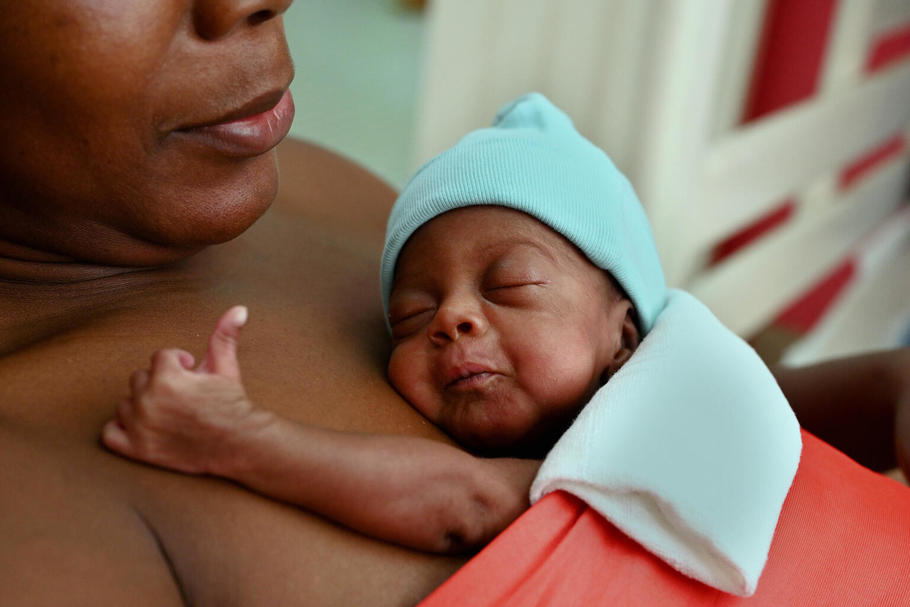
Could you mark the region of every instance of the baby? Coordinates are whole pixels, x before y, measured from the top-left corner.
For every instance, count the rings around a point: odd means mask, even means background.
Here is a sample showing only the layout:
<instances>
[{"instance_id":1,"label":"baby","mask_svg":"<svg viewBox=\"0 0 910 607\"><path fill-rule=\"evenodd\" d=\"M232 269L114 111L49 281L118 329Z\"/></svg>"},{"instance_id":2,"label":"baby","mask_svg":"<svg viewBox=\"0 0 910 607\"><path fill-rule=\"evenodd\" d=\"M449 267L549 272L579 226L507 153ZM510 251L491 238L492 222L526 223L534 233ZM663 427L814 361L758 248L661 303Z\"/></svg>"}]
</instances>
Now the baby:
<instances>
[{"instance_id":1,"label":"baby","mask_svg":"<svg viewBox=\"0 0 910 607\"><path fill-rule=\"evenodd\" d=\"M195 369L192 355L180 350L162 350L153 355L151 368L133 373L130 396L122 401L101 435L106 446L123 455L188 473L210 474L232 479L262 494L299 505L372 536L428 551L457 552L481 547L528 507L529 488L543 457L593 395L629 359L665 304L666 287L647 219L628 182L602 152L578 134L568 117L538 94L530 94L501 109L492 128L473 132L422 168L407 185L392 210L382 260L383 301L393 342L388 368L388 380L411 405L475 455L437 441L395 436L359 435L306 426L281 417L251 402L245 393L236 356L237 338L248 314L243 306L230 309L217 323L204 361Z\"/></svg>"}]
</instances>

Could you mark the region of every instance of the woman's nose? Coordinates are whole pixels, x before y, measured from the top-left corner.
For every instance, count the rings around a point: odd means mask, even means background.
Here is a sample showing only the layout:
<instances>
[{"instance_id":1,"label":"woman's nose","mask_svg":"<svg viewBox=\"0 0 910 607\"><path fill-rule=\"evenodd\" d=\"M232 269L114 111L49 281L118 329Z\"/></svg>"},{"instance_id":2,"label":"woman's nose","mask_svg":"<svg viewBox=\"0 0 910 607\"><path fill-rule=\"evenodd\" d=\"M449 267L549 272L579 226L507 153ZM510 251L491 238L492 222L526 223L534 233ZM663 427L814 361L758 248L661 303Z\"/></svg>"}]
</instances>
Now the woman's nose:
<instances>
[{"instance_id":1,"label":"woman's nose","mask_svg":"<svg viewBox=\"0 0 910 607\"><path fill-rule=\"evenodd\" d=\"M215 40L226 35L240 25L256 26L283 14L289 7L293 0L195 0L193 16L194 26L199 36L207 40Z\"/></svg>"},{"instance_id":2,"label":"woman's nose","mask_svg":"<svg viewBox=\"0 0 910 607\"><path fill-rule=\"evenodd\" d=\"M476 337L484 334L488 327L488 322L478 305L464 298L443 303L438 310L429 328L429 337L432 342L438 345L444 345L468 336Z\"/></svg>"}]
</instances>

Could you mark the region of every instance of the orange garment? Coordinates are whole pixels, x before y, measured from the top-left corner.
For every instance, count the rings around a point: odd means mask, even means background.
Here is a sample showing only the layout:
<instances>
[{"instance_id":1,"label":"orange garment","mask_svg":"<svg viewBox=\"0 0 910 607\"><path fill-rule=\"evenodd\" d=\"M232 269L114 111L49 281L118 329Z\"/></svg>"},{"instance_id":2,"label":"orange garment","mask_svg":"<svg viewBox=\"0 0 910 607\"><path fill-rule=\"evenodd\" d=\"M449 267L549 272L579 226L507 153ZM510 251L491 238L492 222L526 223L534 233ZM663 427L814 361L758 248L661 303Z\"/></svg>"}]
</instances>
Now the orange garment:
<instances>
[{"instance_id":1,"label":"orange garment","mask_svg":"<svg viewBox=\"0 0 910 607\"><path fill-rule=\"evenodd\" d=\"M801 463L782 510L766 566L754 595L747 598L726 594L680 574L627 537L578 499L561 492L547 495L430 596L419 607L491 607L633 605L751 606L871 605L910 605L910 488L860 466L819 439L804 432Z\"/></svg>"}]
</instances>

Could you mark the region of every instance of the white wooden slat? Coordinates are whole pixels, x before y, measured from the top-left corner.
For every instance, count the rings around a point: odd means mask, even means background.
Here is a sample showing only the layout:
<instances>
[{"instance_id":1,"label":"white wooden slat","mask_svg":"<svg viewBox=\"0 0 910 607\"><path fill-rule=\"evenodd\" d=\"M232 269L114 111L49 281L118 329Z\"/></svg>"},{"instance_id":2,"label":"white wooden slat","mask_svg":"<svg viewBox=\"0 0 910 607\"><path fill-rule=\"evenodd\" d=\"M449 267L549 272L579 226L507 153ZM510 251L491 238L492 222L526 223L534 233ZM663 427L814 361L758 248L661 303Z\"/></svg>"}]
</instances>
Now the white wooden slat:
<instances>
[{"instance_id":1,"label":"white wooden slat","mask_svg":"<svg viewBox=\"0 0 910 607\"><path fill-rule=\"evenodd\" d=\"M819 89L823 95L828 96L856 83L861 77L867 54L871 24L877 3L866 0L839 0L834 18L833 31L827 46L827 53L821 75Z\"/></svg>"},{"instance_id":2,"label":"white wooden slat","mask_svg":"<svg viewBox=\"0 0 910 607\"><path fill-rule=\"evenodd\" d=\"M871 272L882 265L883 261L894 256L895 252L906 244L910 244L910 201L906 202L879 227L857 244L856 256L861 272ZM910 284L910 271L903 277L906 282ZM910 297L905 302L910 314ZM899 281L902 277L896 277Z\"/></svg>"},{"instance_id":3,"label":"white wooden slat","mask_svg":"<svg viewBox=\"0 0 910 607\"><path fill-rule=\"evenodd\" d=\"M724 46L717 86L717 92L710 130L711 137L729 130L739 124L742 119L744 107L749 90L754 69L755 57L762 31L767 4L767 0L740 0L731 3L730 14L725 36Z\"/></svg>"},{"instance_id":4,"label":"white wooden slat","mask_svg":"<svg viewBox=\"0 0 910 607\"><path fill-rule=\"evenodd\" d=\"M602 62L600 70L591 74L590 79L593 93L589 112L583 125L584 132L595 144L604 149L620 169L634 182L636 176L631 173L640 129L642 101L644 97L649 55L654 37L653 26L655 16L662 8L661 0L644 0L640 2L628 2L621 0L607 0L602 3L611 7L606 23L601 24L603 31L601 35L610 37L610 43ZM563 90L557 89L554 94Z\"/></svg>"},{"instance_id":5,"label":"white wooden slat","mask_svg":"<svg viewBox=\"0 0 910 607\"><path fill-rule=\"evenodd\" d=\"M571 115L579 130L610 154L623 170L637 137L648 52L653 43L653 16L663 8L662 0L495 0L441 0L431 3L416 132L415 166L453 144L460 136L473 129L487 125L500 105L531 90L541 91Z\"/></svg>"},{"instance_id":6,"label":"white wooden slat","mask_svg":"<svg viewBox=\"0 0 910 607\"><path fill-rule=\"evenodd\" d=\"M552 49L557 42L550 27L559 12L559 5L550 0L439 0L430 4L421 87L418 103L414 163L415 168L453 144L470 130L487 126L501 105L523 93L541 88ZM591 0L572 0L577 3Z\"/></svg>"},{"instance_id":7,"label":"white wooden slat","mask_svg":"<svg viewBox=\"0 0 910 607\"><path fill-rule=\"evenodd\" d=\"M908 159L905 153L817 212L796 217L793 221L716 267L708 270L694 279L687 288L700 299L733 331L744 336L752 334L772 319L776 314L842 258L874 226L898 205L910 174Z\"/></svg>"},{"instance_id":8,"label":"white wooden slat","mask_svg":"<svg viewBox=\"0 0 910 607\"><path fill-rule=\"evenodd\" d=\"M827 52L821 69L820 80L816 94L817 98L830 98L858 84L863 76L863 66L866 59L870 22L877 3L866 0L839 0L833 19L832 31L827 46ZM803 211L811 211L820 205L826 204L836 196L838 188L838 174L841 167L829 167L828 171L801 190L795 199Z\"/></svg>"},{"instance_id":9,"label":"white wooden slat","mask_svg":"<svg viewBox=\"0 0 910 607\"><path fill-rule=\"evenodd\" d=\"M586 130L602 102L602 83L594 79L594 75L603 73L605 64L619 49L615 43L617 35L622 28L615 17L617 3L597 0L573 0L558 5L558 9L552 13L547 26L552 36L552 41L540 67L542 78L535 83L570 114L579 129Z\"/></svg>"},{"instance_id":10,"label":"white wooden slat","mask_svg":"<svg viewBox=\"0 0 910 607\"><path fill-rule=\"evenodd\" d=\"M482 107L490 108L490 113L483 122L483 126L487 125L495 112L501 105L530 90L538 90L545 77L552 50L558 42L554 31L550 26L558 16L558 6L550 0L499 0L488 3L497 9L495 13L487 13L497 27L487 41L490 49L481 71L483 99Z\"/></svg>"},{"instance_id":11,"label":"white wooden slat","mask_svg":"<svg viewBox=\"0 0 910 607\"><path fill-rule=\"evenodd\" d=\"M769 117L719 140L711 146L704 163L696 192L698 202L690 201L681 204L691 204L699 218L697 242L711 243L761 215L773 204L816 176L851 160L903 127L910 121L910 62L880 74L837 96L808 102Z\"/></svg>"},{"instance_id":12,"label":"white wooden slat","mask_svg":"<svg viewBox=\"0 0 910 607\"><path fill-rule=\"evenodd\" d=\"M906 0L878 0L874 1L869 0L869 4L874 5L874 12L870 26L870 35L874 38L885 33L890 30L904 26L910 23L910 1Z\"/></svg>"},{"instance_id":13,"label":"white wooden slat","mask_svg":"<svg viewBox=\"0 0 910 607\"><path fill-rule=\"evenodd\" d=\"M643 68L650 39L650 19L657 6L656 0L643 0L632 3L621 0L570 0L562 3L555 2L547 26L551 33L552 41L544 59L534 66L538 72L533 88L542 92L570 115L579 131L608 153L621 170L625 167L632 136L636 134Z\"/></svg>"},{"instance_id":14,"label":"white wooden slat","mask_svg":"<svg viewBox=\"0 0 910 607\"><path fill-rule=\"evenodd\" d=\"M804 365L837 356L844 356L878 349L898 346L900 339L910 327L910 204L903 207L887 218L880 229L875 230L873 236L876 241L885 240L882 244L874 243L872 251L859 251L860 268L859 276L852 281L847 292L837 300L809 335L790 347L784 354L782 362L788 365Z\"/></svg>"},{"instance_id":15,"label":"white wooden slat","mask_svg":"<svg viewBox=\"0 0 910 607\"><path fill-rule=\"evenodd\" d=\"M495 32L496 23L488 14L495 10L495 4L484 0L458 0L454 2L442 0L429 3L420 87L417 103L413 164L415 168L451 145L469 129L479 127L479 113L475 107L476 100L483 95L482 82L476 75L478 65L485 65L485 58L488 53L487 41Z\"/></svg>"},{"instance_id":16,"label":"white wooden slat","mask_svg":"<svg viewBox=\"0 0 910 607\"><path fill-rule=\"evenodd\" d=\"M634 184L652 223L662 263L669 283L676 286L698 263L693 256L691 215L679 196L695 192L696 178L707 143L712 119L711 114L730 4L724 0L677 0L663 5L663 10L655 15L654 48L647 70L648 78L643 99L638 149L632 170Z\"/></svg>"}]
</instances>

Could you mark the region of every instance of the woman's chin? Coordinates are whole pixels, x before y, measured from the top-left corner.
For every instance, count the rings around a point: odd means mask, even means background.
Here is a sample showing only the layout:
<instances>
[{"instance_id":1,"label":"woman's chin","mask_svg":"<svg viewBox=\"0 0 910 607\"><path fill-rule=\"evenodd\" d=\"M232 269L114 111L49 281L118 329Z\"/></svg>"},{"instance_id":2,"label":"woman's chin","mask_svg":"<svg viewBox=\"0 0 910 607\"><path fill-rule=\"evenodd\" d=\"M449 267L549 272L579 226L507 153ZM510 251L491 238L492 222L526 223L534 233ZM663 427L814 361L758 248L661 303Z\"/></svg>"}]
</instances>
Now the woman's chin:
<instances>
[{"instance_id":1,"label":"woman's chin","mask_svg":"<svg viewBox=\"0 0 910 607\"><path fill-rule=\"evenodd\" d=\"M149 212L143 217L133 218L137 225L145 224L144 238L161 244L185 248L206 246L221 243L234 239L248 229L266 212L277 195L278 175L274 156L270 153L247 163L234 171L223 171L218 179L201 179L174 189L168 196L158 196L163 199L159 205L142 205L146 209L158 207L158 212Z\"/></svg>"}]
</instances>

